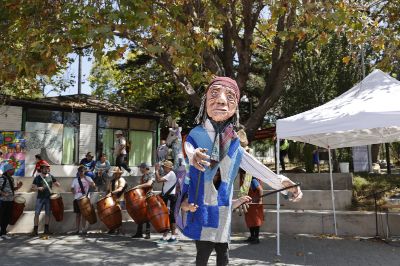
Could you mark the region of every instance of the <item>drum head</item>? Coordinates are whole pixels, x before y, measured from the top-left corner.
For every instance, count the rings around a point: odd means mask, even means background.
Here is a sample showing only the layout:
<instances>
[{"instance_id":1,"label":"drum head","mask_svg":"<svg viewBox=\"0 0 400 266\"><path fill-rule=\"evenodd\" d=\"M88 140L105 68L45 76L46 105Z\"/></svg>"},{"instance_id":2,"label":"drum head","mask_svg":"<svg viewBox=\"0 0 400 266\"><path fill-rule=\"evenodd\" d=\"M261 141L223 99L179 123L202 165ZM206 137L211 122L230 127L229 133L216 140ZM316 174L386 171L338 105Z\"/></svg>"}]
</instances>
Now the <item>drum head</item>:
<instances>
[{"instance_id":1,"label":"drum head","mask_svg":"<svg viewBox=\"0 0 400 266\"><path fill-rule=\"evenodd\" d=\"M89 198L85 195L82 196L77 199L79 201L85 198Z\"/></svg>"},{"instance_id":2,"label":"drum head","mask_svg":"<svg viewBox=\"0 0 400 266\"><path fill-rule=\"evenodd\" d=\"M26 201L24 197L20 196L16 196L14 199L15 202L21 204L25 204Z\"/></svg>"},{"instance_id":3,"label":"drum head","mask_svg":"<svg viewBox=\"0 0 400 266\"><path fill-rule=\"evenodd\" d=\"M53 193L52 195L51 193L50 199L56 199L61 197L59 193Z\"/></svg>"}]
</instances>

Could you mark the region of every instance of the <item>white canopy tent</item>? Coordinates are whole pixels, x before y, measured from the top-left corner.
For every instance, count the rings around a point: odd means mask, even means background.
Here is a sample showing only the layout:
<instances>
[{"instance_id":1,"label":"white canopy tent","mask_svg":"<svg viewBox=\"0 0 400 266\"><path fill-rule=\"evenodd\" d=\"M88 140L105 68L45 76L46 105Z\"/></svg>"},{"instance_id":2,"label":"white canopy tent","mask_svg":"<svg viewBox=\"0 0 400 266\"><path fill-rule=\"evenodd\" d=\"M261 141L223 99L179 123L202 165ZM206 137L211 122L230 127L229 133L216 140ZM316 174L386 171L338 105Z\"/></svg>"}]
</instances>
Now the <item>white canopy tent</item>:
<instances>
[{"instance_id":1,"label":"white canopy tent","mask_svg":"<svg viewBox=\"0 0 400 266\"><path fill-rule=\"evenodd\" d=\"M277 139L288 139L308 143L329 149L329 157L332 199L334 218L335 233L337 234L332 175L330 149L349 147L381 143L391 142L400 140L400 82L387 74L379 70L373 70L365 79L343 94L325 104L308 111L283 119L278 120L276 128ZM278 207L277 220L279 225L279 211ZM279 154L279 144L277 144L277 151Z\"/></svg>"}]
</instances>

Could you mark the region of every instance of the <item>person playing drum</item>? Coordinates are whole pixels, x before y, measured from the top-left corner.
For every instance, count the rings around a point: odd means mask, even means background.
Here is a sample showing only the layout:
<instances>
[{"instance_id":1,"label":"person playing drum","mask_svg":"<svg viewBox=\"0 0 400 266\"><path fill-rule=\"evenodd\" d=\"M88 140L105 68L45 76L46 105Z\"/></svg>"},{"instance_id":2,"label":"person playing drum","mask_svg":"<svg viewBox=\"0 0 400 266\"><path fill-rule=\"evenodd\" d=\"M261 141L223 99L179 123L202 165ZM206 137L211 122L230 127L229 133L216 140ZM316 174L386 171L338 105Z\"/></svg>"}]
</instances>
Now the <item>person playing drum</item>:
<instances>
[{"instance_id":1,"label":"person playing drum","mask_svg":"<svg viewBox=\"0 0 400 266\"><path fill-rule=\"evenodd\" d=\"M73 208L75 214L76 212L76 229L75 234L79 234L81 219L82 221L82 234L86 234L87 233L86 224L86 220L81 213L78 203L78 199L83 196L86 195L89 190L89 186L94 188L96 187L94 182L93 181L90 176L85 175L85 173L86 167L82 165L78 167L78 175L77 177L73 179L71 186L71 191L74 195Z\"/></svg>"},{"instance_id":2,"label":"person playing drum","mask_svg":"<svg viewBox=\"0 0 400 266\"><path fill-rule=\"evenodd\" d=\"M20 180L17 184L17 186L14 185L14 181L12 177L15 171L14 164L8 162L3 165L3 172L2 177L0 180L0 228L1 226L0 235L0 241L4 239L10 239L10 236L6 234L7 232L6 230L10 221L12 213L12 209L14 197L14 192L22 186L22 182Z\"/></svg>"},{"instance_id":3,"label":"person playing drum","mask_svg":"<svg viewBox=\"0 0 400 266\"><path fill-rule=\"evenodd\" d=\"M38 233L39 216L42 209L45 208L45 225L44 234L49 234L49 224L51 211L50 202L50 197L52 193L52 188L53 184L58 187L60 186L60 183L55 179L53 175L50 174L50 165L45 161L43 161L40 166L41 172L34 178L32 186L32 190L37 192L37 198L35 206L34 227L32 235L37 237Z\"/></svg>"},{"instance_id":4,"label":"person playing drum","mask_svg":"<svg viewBox=\"0 0 400 266\"><path fill-rule=\"evenodd\" d=\"M160 240L162 242L174 243L177 242L176 235L177 235L176 230L174 212L176 200L176 190L177 178L175 174L172 170L174 164L170 161L166 160L162 162L163 175L160 174L160 165L157 163L155 166L155 170L156 182L163 183L162 188L162 193L161 195L166 205L170 204L169 209L169 217L171 229L171 238L167 239L168 232L165 232Z\"/></svg>"},{"instance_id":5,"label":"person playing drum","mask_svg":"<svg viewBox=\"0 0 400 266\"><path fill-rule=\"evenodd\" d=\"M235 129L239 124L239 109L240 91L236 81L228 77L216 77L211 81L206 90L196 121L199 125L192 129L186 139L184 147L190 163L189 173L184 182L180 199L177 203L181 210L187 212L186 223L179 221L183 234L191 239L195 240L197 252L196 259L196 265L207 265L210 254L215 248L217 255L217 265L227 265L229 260L228 245L230 238L230 233L232 210L251 201L250 197L245 195L235 200L232 199L234 181L240 168L276 189L291 186L295 184L285 176L275 174L241 147ZM291 189L294 201L299 200L302 196L299 186ZM220 174L216 175L219 169Z\"/></svg>"},{"instance_id":6,"label":"person playing drum","mask_svg":"<svg viewBox=\"0 0 400 266\"><path fill-rule=\"evenodd\" d=\"M135 189L140 188L144 189L146 193L150 191L152 191L154 182L155 180L154 174L150 171L150 166L146 163L142 163L139 165L139 169L142 174L141 180L141 184L136 186ZM142 224L138 224L136 234L131 237L135 238L143 238L143 222ZM148 220L146 223L145 239L150 239L150 223Z\"/></svg>"},{"instance_id":7,"label":"person playing drum","mask_svg":"<svg viewBox=\"0 0 400 266\"><path fill-rule=\"evenodd\" d=\"M127 188L128 186L127 182L126 182L125 178L122 177L123 172L119 167L115 167L111 173L113 174L111 179L108 185L107 192L107 193L112 195L112 196L118 204L122 207L125 207L120 205L123 200L123 194ZM109 233L114 233L115 230L109 230L108 234Z\"/></svg>"}]
</instances>

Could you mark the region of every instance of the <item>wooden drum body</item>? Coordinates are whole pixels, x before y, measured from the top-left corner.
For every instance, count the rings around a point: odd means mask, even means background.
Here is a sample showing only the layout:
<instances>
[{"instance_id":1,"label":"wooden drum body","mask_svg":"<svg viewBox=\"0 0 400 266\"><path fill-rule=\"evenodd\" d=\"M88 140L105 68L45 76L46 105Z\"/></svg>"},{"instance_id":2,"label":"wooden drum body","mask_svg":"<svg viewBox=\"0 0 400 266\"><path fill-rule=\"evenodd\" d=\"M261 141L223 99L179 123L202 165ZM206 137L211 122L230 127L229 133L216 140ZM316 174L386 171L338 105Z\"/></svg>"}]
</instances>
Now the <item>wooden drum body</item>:
<instances>
[{"instance_id":1,"label":"wooden drum body","mask_svg":"<svg viewBox=\"0 0 400 266\"><path fill-rule=\"evenodd\" d=\"M159 233L163 233L169 230L170 226L169 215L168 209L163 200L159 195L153 195L146 198L147 205L147 212L148 218L153 226Z\"/></svg>"},{"instance_id":2,"label":"wooden drum body","mask_svg":"<svg viewBox=\"0 0 400 266\"><path fill-rule=\"evenodd\" d=\"M15 196L13 203L12 210L11 218L9 222L10 225L14 225L22 214L24 209L26 200L21 196Z\"/></svg>"},{"instance_id":3,"label":"wooden drum body","mask_svg":"<svg viewBox=\"0 0 400 266\"><path fill-rule=\"evenodd\" d=\"M137 189L133 188L129 190L128 190L124 195L126 207L127 211L131 217L135 222L135 223L140 224L145 222L148 221L147 214L146 194L144 190L139 188Z\"/></svg>"},{"instance_id":4,"label":"wooden drum body","mask_svg":"<svg viewBox=\"0 0 400 266\"><path fill-rule=\"evenodd\" d=\"M80 211L83 216L89 223L89 224L93 224L97 222L97 218L96 216L95 209L92 205L89 198L86 196L82 196L77 200L79 207Z\"/></svg>"},{"instance_id":5,"label":"wooden drum body","mask_svg":"<svg viewBox=\"0 0 400 266\"><path fill-rule=\"evenodd\" d=\"M97 203L97 209L100 220L106 225L109 230L111 230L119 228L122 224L122 213L120 207L113 198L112 196L108 196L101 198Z\"/></svg>"},{"instance_id":6,"label":"wooden drum body","mask_svg":"<svg viewBox=\"0 0 400 266\"><path fill-rule=\"evenodd\" d=\"M55 193L50 196L50 204L52 213L56 221L58 221L58 222L63 220L64 208L64 206L62 198L60 194L59 193Z\"/></svg>"}]
</instances>

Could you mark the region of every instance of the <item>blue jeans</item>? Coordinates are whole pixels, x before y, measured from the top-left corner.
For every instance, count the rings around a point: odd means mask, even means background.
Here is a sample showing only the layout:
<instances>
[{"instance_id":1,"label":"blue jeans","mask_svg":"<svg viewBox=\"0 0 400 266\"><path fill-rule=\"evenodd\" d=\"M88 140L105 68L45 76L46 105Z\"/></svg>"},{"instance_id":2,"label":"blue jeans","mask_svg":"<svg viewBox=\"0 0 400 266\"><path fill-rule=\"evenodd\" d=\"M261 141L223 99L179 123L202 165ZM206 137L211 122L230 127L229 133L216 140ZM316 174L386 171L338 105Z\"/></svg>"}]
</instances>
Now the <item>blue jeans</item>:
<instances>
[{"instance_id":1,"label":"blue jeans","mask_svg":"<svg viewBox=\"0 0 400 266\"><path fill-rule=\"evenodd\" d=\"M51 213L50 203L50 199L48 198L37 198L35 208L35 214L39 215L44 206L45 210L45 215L49 216Z\"/></svg>"}]
</instances>

